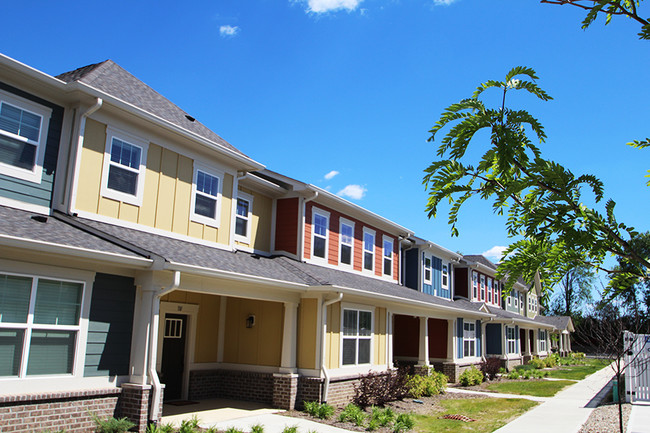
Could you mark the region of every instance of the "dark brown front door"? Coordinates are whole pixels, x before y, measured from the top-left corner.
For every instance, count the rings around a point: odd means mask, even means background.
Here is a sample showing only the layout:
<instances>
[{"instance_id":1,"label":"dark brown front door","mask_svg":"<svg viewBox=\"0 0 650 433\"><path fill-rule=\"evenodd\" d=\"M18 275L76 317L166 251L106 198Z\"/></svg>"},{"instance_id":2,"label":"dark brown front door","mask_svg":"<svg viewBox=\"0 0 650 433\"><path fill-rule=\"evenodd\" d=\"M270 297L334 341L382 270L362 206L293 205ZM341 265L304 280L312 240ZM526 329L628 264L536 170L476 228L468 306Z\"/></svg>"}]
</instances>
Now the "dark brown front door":
<instances>
[{"instance_id":1,"label":"dark brown front door","mask_svg":"<svg viewBox=\"0 0 650 433\"><path fill-rule=\"evenodd\" d=\"M161 382L165 384L164 397L165 401L177 400L182 398L182 391L185 355L185 346L186 340L188 319L187 315L177 314L166 314L163 329L164 334L160 378Z\"/></svg>"}]
</instances>

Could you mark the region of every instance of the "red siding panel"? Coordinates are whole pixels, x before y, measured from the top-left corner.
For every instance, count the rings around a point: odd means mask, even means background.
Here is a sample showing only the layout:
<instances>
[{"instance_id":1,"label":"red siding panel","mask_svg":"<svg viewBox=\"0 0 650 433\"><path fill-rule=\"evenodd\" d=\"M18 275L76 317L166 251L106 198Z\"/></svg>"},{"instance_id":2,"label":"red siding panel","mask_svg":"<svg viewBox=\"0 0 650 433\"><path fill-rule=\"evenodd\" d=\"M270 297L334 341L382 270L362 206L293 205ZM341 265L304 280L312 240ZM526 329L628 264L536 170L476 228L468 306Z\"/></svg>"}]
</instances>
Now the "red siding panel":
<instances>
[{"instance_id":1,"label":"red siding panel","mask_svg":"<svg viewBox=\"0 0 650 433\"><path fill-rule=\"evenodd\" d=\"M275 249L279 251L285 251L291 254L297 254L298 234L299 221L298 220L298 213L299 198L289 198L287 199L278 199L276 207L276 221L275 244Z\"/></svg>"},{"instance_id":2,"label":"red siding panel","mask_svg":"<svg viewBox=\"0 0 650 433\"><path fill-rule=\"evenodd\" d=\"M447 358L447 348L448 326L448 321L440 319L428 319L428 330L429 358Z\"/></svg>"}]
</instances>

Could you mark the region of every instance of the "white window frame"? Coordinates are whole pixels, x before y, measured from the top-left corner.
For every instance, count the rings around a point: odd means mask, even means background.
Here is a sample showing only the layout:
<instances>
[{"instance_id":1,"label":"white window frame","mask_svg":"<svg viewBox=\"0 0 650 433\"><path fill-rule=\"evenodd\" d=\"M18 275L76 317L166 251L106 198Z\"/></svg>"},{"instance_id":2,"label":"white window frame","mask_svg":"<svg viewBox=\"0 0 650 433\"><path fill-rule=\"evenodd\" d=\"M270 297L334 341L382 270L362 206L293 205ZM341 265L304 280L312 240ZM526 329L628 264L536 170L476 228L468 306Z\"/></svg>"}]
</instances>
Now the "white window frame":
<instances>
[{"instance_id":1,"label":"white window frame","mask_svg":"<svg viewBox=\"0 0 650 433\"><path fill-rule=\"evenodd\" d=\"M479 277L480 282L479 291L479 300L482 302L486 302L486 293L487 289L486 282L486 276L482 274Z\"/></svg>"},{"instance_id":2,"label":"white window frame","mask_svg":"<svg viewBox=\"0 0 650 433\"><path fill-rule=\"evenodd\" d=\"M382 267L381 271L384 278L391 278L392 280L393 274L393 265L394 243L394 238L384 235L382 237ZM389 269L391 271L387 274L385 271L386 264L385 266L386 259L390 261L390 265ZM391 251L389 257L386 256L386 244L389 242Z\"/></svg>"},{"instance_id":3,"label":"white window frame","mask_svg":"<svg viewBox=\"0 0 650 433\"><path fill-rule=\"evenodd\" d=\"M354 305L341 305L340 332L340 356L339 365L344 368L373 365L374 361L374 346L375 324L375 312L373 308ZM355 336L344 335L344 313L346 310L353 311L357 311L357 335ZM343 360L344 340L356 340L355 364L343 364ZM369 336L359 336L359 312L366 312L371 314L371 331ZM370 340L370 348L369 363L359 363L359 340Z\"/></svg>"},{"instance_id":4,"label":"white window frame","mask_svg":"<svg viewBox=\"0 0 650 433\"><path fill-rule=\"evenodd\" d=\"M432 283L432 257L429 255L424 255L423 258L423 280L424 284L427 284L431 285ZM428 279L427 276L427 271L428 273ZM428 267L427 264L427 260L428 262Z\"/></svg>"},{"instance_id":5,"label":"white window frame","mask_svg":"<svg viewBox=\"0 0 650 433\"><path fill-rule=\"evenodd\" d=\"M487 285L486 290L489 304L494 304L493 289L494 280L492 278L488 277L486 278L487 282Z\"/></svg>"},{"instance_id":6,"label":"white window frame","mask_svg":"<svg viewBox=\"0 0 650 433\"><path fill-rule=\"evenodd\" d=\"M223 197L223 189L224 173L211 167L210 167L194 162L193 175L190 217L191 221L217 228L219 228L221 219L221 212ZM201 192L197 191L197 178L199 171L211 176L218 178L218 189L217 196L208 195ZM204 215L198 214L195 211L196 198L197 194L207 196L216 199L215 218L211 218Z\"/></svg>"},{"instance_id":7,"label":"white window frame","mask_svg":"<svg viewBox=\"0 0 650 433\"><path fill-rule=\"evenodd\" d=\"M339 263L342 267L353 268L354 264L354 260L355 226L354 222L344 218L339 218ZM344 243L343 240L342 230L344 225L351 227L352 231L352 236L351 243ZM350 263L348 264L342 262L342 248L343 244L350 247Z\"/></svg>"},{"instance_id":8,"label":"white window frame","mask_svg":"<svg viewBox=\"0 0 650 433\"><path fill-rule=\"evenodd\" d=\"M44 275L22 274L0 270L1 275L30 278L32 279L27 318L27 322L0 322L0 329L23 329L23 343L18 376L0 376L0 384L4 381L29 378L54 377L70 377L79 376L82 372L83 356L85 356L85 334L87 330L86 317L87 312L86 287L86 282L82 280L67 279L56 276L52 277ZM49 280L77 284L81 284L81 295L78 321L76 325L40 324L34 323L37 289L39 280ZM65 331L74 333L74 354L70 373L27 375L27 370L29 359L31 337L33 330L42 331Z\"/></svg>"},{"instance_id":9,"label":"white window frame","mask_svg":"<svg viewBox=\"0 0 650 433\"><path fill-rule=\"evenodd\" d=\"M539 351L542 352L546 352L547 350L547 331L545 330L541 330L540 328L539 333L539 340L538 338L539 344Z\"/></svg>"},{"instance_id":10,"label":"white window frame","mask_svg":"<svg viewBox=\"0 0 650 433\"><path fill-rule=\"evenodd\" d=\"M496 300L495 305L500 307L501 305L501 299L499 287L499 281L495 279L493 282L494 294L495 297L496 295Z\"/></svg>"},{"instance_id":11,"label":"white window frame","mask_svg":"<svg viewBox=\"0 0 650 433\"><path fill-rule=\"evenodd\" d=\"M250 244L251 240L252 220L253 196L242 191L238 191L237 199L235 203L235 225L234 238L235 240L243 243ZM248 202L248 212L246 216L242 216L237 213L238 200L241 200ZM240 235L236 233L236 223L237 219L242 219L246 221L246 235Z\"/></svg>"},{"instance_id":12,"label":"white window frame","mask_svg":"<svg viewBox=\"0 0 650 433\"><path fill-rule=\"evenodd\" d=\"M526 307L524 299L524 294L520 292L519 293L519 306L520 310L524 310L525 312L525 307Z\"/></svg>"},{"instance_id":13,"label":"white window frame","mask_svg":"<svg viewBox=\"0 0 650 433\"><path fill-rule=\"evenodd\" d=\"M448 290L449 288L449 275L450 265L446 262L442 262L441 275L441 288Z\"/></svg>"},{"instance_id":14,"label":"white window frame","mask_svg":"<svg viewBox=\"0 0 650 433\"><path fill-rule=\"evenodd\" d=\"M514 300L514 307L518 309L519 310L518 302L519 298L519 294L518 292L513 290L511 297L512 296Z\"/></svg>"},{"instance_id":15,"label":"white window frame","mask_svg":"<svg viewBox=\"0 0 650 433\"><path fill-rule=\"evenodd\" d=\"M512 295L509 295L507 298L507 306L511 306L512 304Z\"/></svg>"},{"instance_id":16,"label":"white window frame","mask_svg":"<svg viewBox=\"0 0 650 433\"><path fill-rule=\"evenodd\" d=\"M12 177L24 180L32 183L41 184L43 168L49 126L52 110L49 108L36 103L1 90L0 91L0 105L6 104L38 116L42 119L39 131L39 138L37 142L15 134L0 129L0 134L10 138L36 146L34 166L32 170L23 169L9 164L0 163L0 173Z\"/></svg>"},{"instance_id":17,"label":"white window frame","mask_svg":"<svg viewBox=\"0 0 650 433\"><path fill-rule=\"evenodd\" d=\"M108 127L107 132L102 173L101 194L104 197L141 207L144 195L144 190L148 144L146 140L126 132L113 127ZM125 170L137 173L138 177L136 188L136 194L132 195L115 190L108 187L109 171L112 165ZM114 138L128 144L140 148L140 164L137 170L111 161L111 154ZM83 179L77 179L78 183Z\"/></svg>"},{"instance_id":18,"label":"white window frame","mask_svg":"<svg viewBox=\"0 0 650 433\"><path fill-rule=\"evenodd\" d=\"M518 353L517 343L516 328L514 327L506 326L506 336L507 354L514 354ZM510 338L510 331L512 331L512 338ZM511 344L513 349L511 352Z\"/></svg>"},{"instance_id":19,"label":"white window frame","mask_svg":"<svg viewBox=\"0 0 650 433\"><path fill-rule=\"evenodd\" d=\"M330 231L330 213L324 210L312 206L312 219L311 242L311 258L316 261L320 261L326 263L328 262L329 251ZM326 233L324 237L316 234L315 226L316 227L315 221L317 215L326 219ZM314 254L315 249L315 237L324 238L325 242L324 253L324 257L319 257Z\"/></svg>"},{"instance_id":20,"label":"white window frame","mask_svg":"<svg viewBox=\"0 0 650 433\"><path fill-rule=\"evenodd\" d=\"M362 259L362 271L366 273L374 274L375 270L376 242L376 232L373 230L365 227L363 228L362 251L363 252ZM366 269L365 264L365 257L366 253L371 253L372 257L371 262L371 269ZM372 236L372 251L366 250L366 244L365 239L366 235Z\"/></svg>"},{"instance_id":21,"label":"white window frame","mask_svg":"<svg viewBox=\"0 0 650 433\"><path fill-rule=\"evenodd\" d=\"M463 357L475 357L477 352L476 351L476 324L474 321L470 321L464 320L463 323ZM468 354L466 350L467 344L465 343L469 343L469 345L472 349L473 354ZM470 327L472 329L466 329Z\"/></svg>"},{"instance_id":22,"label":"white window frame","mask_svg":"<svg viewBox=\"0 0 650 433\"><path fill-rule=\"evenodd\" d=\"M476 271L472 271L472 294L471 299L479 300L480 291L478 290L480 289L479 284L479 277L477 272Z\"/></svg>"}]
</instances>

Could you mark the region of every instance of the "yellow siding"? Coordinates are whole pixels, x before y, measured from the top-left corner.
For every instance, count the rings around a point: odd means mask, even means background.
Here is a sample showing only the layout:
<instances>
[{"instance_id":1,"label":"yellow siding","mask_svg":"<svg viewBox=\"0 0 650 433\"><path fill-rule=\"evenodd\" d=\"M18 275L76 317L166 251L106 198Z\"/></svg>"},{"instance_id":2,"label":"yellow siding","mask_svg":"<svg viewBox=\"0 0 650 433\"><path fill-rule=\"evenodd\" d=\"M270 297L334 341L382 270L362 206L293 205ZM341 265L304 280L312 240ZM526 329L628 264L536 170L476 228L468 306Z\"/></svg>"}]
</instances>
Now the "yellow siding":
<instances>
[{"instance_id":1,"label":"yellow siding","mask_svg":"<svg viewBox=\"0 0 650 433\"><path fill-rule=\"evenodd\" d=\"M91 119L87 119L83 147L81 151L81 165L79 169L77 184L77 195L75 205L77 209L94 213L98 212L98 203L100 195L101 185L101 177L106 138L106 126Z\"/></svg>"},{"instance_id":2,"label":"yellow siding","mask_svg":"<svg viewBox=\"0 0 650 433\"><path fill-rule=\"evenodd\" d=\"M318 315L318 299L302 299L298 309L298 327L297 346L298 358L297 360L298 368L303 368L312 369L316 368L316 363L317 333L318 323L317 319Z\"/></svg>"},{"instance_id":3,"label":"yellow siding","mask_svg":"<svg viewBox=\"0 0 650 433\"><path fill-rule=\"evenodd\" d=\"M95 213L100 215L213 242L224 244L230 244L230 230L233 196L233 175L224 174L220 207L221 216L218 229L191 221L190 216L194 167L194 160L153 143L148 145L142 206L137 206L106 198L101 196L101 181L106 141L106 125L88 118L86 125L84 144L82 150L75 207L80 210ZM255 237L254 247L266 251L270 251L270 226L271 200L263 196L259 196L254 199L253 212L260 215L252 223L253 230L265 234ZM259 219L266 222L260 224Z\"/></svg>"},{"instance_id":4,"label":"yellow siding","mask_svg":"<svg viewBox=\"0 0 650 433\"><path fill-rule=\"evenodd\" d=\"M224 352L224 361L230 363L273 366L280 367L282 344L283 309L282 303L235 298L228 298L226 310L226 322ZM246 318L251 314L255 315L255 325L251 328L246 328Z\"/></svg>"},{"instance_id":5,"label":"yellow siding","mask_svg":"<svg viewBox=\"0 0 650 433\"><path fill-rule=\"evenodd\" d=\"M251 244L254 249L265 251L270 251L271 245L271 240L272 202L271 198L258 194L254 196L252 213L251 232Z\"/></svg>"},{"instance_id":6,"label":"yellow siding","mask_svg":"<svg viewBox=\"0 0 650 433\"><path fill-rule=\"evenodd\" d=\"M327 334L326 341L327 339L326 350L326 367L329 369L339 368L340 364L340 321L341 307L340 302L327 307Z\"/></svg>"},{"instance_id":7,"label":"yellow siding","mask_svg":"<svg viewBox=\"0 0 650 433\"><path fill-rule=\"evenodd\" d=\"M386 310L383 308L377 308L375 311L375 321L374 346L374 356L373 360L374 364L382 365L386 363Z\"/></svg>"}]
</instances>

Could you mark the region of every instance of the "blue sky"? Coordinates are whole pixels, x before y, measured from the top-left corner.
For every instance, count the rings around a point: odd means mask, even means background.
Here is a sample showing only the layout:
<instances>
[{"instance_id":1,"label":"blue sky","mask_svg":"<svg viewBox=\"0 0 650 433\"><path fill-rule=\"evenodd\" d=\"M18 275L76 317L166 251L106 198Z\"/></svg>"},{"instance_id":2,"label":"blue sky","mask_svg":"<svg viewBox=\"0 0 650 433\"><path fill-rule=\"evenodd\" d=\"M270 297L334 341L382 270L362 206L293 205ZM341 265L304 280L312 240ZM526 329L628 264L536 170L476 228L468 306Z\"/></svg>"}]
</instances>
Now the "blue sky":
<instances>
[{"instance_id":1,"label":"blue sky","mask_svg":"<svg viewBox=\"0 0 650 433\"><path fill-rule=\"evenodd\" d=\"M650 191L643 176L650 167L650 152L628 148L625 142L648 137L650 43L637 40L638 25L627 19L615 19L605 28L602 18L586 31L579 27L584 14L576 8L543 5L533 0L267 0L66 2L64 8L59 2L25 1L3 5L3 35L0 52L52 75L110 58L180 106L241 150L270 169L325 188L415 231L418 235L465 254L483 253L508 243L503 218L493 215L488 203L474 202L463 211L459 225L460 237L451 239L446 213L431 221L424 214L426 194L421 183L423 169L435 158L436 145L427 142L428 132L446 106L470 95L478 84L489 79L501 79L510 68L520 65L534 67L541 79L537 82L555 98L544 104L525 96L512 98L512 106L527 109L545 125L549 140L542 146L544 157L558 161L578 174L593 173L606 183L606 196L616 199L619 219L647 231L650 211Z\"/></svg>"}]
</instances>

